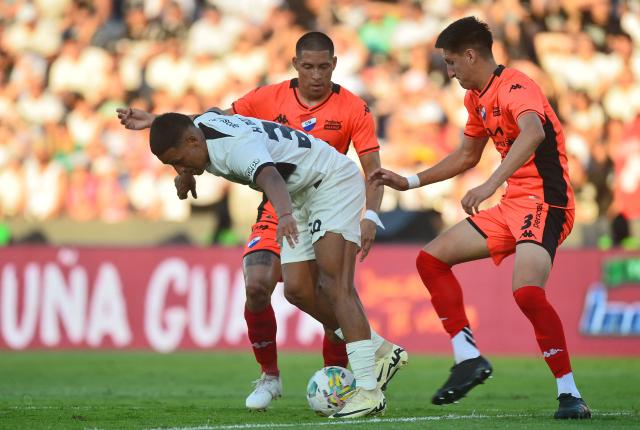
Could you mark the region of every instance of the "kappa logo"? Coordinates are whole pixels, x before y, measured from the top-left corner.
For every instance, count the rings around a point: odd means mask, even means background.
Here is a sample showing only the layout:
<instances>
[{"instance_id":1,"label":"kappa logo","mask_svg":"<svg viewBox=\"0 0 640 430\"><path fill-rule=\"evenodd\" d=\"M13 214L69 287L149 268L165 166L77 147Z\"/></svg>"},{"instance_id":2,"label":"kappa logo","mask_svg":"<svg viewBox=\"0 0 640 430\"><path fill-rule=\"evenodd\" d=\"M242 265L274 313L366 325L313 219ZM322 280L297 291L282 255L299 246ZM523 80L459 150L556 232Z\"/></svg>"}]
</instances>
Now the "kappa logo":
<instances>
[{"instance_id":1,"label":"kappa logo","mask_svg":"<svg viewBox=\"0 0 640 430\"><path fill-rule=\"evenodd\" d=\"M365 103L364 108L365 115L369 113L370 113L370 109L368 105L366 104Z\"/></svg>"},{"instance_id":2,"label":"kappa logo","mask_svg":"<svg viewBox=\"0 0 640 430\"><path fill-rule=\"evenodd\" d=\"M543 354L544 357L547 358L551 357L556 354L564 351L565 350L561 349L552 348L547 351L544 351Z\"/></svg>"},{"instance_id":3,"label":"kappa logo","mask_svg":"<svg viewBox=\"0 0 640 430\"><path fill-rule=\"evenodd\" d=\"M535 234L530 230L526 230L521 234L520 239L523 238L535 238Z\"/></svg>"},{"instance_id":4,"label":"kappa logo","mask_svg":"<svg viewBox=\"0 0 640 430\"><path fill-rule=\"evenodd\" d=\"M525 89L527 88L519 84L515 84L513 85L512 85L509 91L510 93L513 90L521 89Z\"/></svg>"},{"instance_id":5,"label":"kappa logo","mask_svg":"<svg viewBox=\"0 0 640 430\"><path fill-rule=\"evenodd\" d=\"M256 244L258 244L262 237L258 236L254 238L247 244L248 249L249 248L253 248Z\"/></svg>"},{"instance_id":6,"label":"kappa logo","mask_svg":"<svg viewBox=\"0 0 640 430\"><path fill-rule=\"evenodd\" d=\"M342 127L342 121L328 120L326 120L324 125L324 129L327 130L334 130L336 131L341 129Z\"/></svg>"},{"instance_id":7,"label":"kappa logo","mask_svg":"<svg viewBox=\"0 0 640 430\"><path fill-rule=\"evenodd\" d=\"M289 124L289 122L285 114L280 114L272 121L285 125Z\"/></svg>"}]
</instances>

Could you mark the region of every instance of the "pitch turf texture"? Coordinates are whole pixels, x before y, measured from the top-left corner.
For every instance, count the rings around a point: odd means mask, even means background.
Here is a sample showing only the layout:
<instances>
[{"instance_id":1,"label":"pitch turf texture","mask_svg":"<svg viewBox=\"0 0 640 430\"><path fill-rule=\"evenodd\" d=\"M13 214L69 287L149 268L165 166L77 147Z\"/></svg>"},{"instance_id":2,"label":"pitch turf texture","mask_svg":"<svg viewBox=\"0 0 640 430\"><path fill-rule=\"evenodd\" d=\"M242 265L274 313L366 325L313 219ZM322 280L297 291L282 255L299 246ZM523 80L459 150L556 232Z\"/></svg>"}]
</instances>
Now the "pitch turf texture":
<instances>
[{"instance_id":1,"label":"pitch turf texture","mask_svg":"<svg viewBox=\"0 0 640 430\"><path fill-rule=\"evenodd\" d=\"M574 358L574 370L583 395L594 413L591 421L556 421L551 418L556 407L555 384L542 359L490 357L494 367L494 377L475 389L457 405L433 406L429 398L446 378L451 361L443 357L411 356L409 365L397 374L388 391L388 409L385 417L336 422L314 415L308 408L304 395L307 379L320 365L320 355L285 353L281 355L281 369L284 379L284 397L273 403L268 412L248 412L244 407L244 399L251 389L250 381L259 375L257 367L249 353L178 353L165 355L139 352L37 352L17 353L4 351L0 355L0 429L151 429L158 428L216 430L231 429L500 429L536 429L559 428L584 429L640 429L640 360L636 358Z\"/></svg>"}]
</instances>

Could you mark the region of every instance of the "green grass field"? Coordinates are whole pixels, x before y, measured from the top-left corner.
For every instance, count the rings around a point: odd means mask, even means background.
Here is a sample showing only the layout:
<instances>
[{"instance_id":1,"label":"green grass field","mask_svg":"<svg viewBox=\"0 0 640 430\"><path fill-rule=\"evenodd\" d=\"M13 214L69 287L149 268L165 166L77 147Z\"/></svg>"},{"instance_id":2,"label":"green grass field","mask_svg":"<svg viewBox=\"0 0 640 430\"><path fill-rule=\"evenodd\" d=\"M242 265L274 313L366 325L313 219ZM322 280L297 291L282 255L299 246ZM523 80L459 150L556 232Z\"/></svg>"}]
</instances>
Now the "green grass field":
<instances>
[{"instance_id":1,"label":"green grass field","mask_svg":"<svg viewBox=\"0 0 640 430\"><path fill-rule=\"evenodd\" d=\"M244 407L245 396L250 392L252 379L258 376L258 370L250 353L180 353L165 355L142 352L39 352L17 353L4 351L0 356L0 429L151 429L156 428L195 429L276 429L329 427L361 429L545 429L549 428L596 429L640 429L640 360L631 358L622 359L580 358L574 360L574 370L579 385L594 414L592 421L559 422L551 418L556 407L555 382L541 359L489 357L494 365L494 377L472 391L461 403L442 407L432 406L429 400L434 390L444 381L451 363L450 359L442 357L412 356L408 367L399 372L387 391L388 407L385 417L336 422L316 416L308 409L304 395L307 379L320 365L320 355L281 353L281 370L284 380L285 395L266 412L247 412Z\"/></svg>"}]
</instances>

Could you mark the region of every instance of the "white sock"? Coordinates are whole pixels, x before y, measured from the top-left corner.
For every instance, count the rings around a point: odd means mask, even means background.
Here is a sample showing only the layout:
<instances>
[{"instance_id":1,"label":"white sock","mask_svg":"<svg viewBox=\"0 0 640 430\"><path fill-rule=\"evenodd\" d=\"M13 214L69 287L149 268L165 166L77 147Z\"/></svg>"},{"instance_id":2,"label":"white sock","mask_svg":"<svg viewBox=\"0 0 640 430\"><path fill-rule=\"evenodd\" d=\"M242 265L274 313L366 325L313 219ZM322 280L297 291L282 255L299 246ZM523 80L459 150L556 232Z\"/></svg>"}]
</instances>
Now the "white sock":
<instances>
[{"instance_id":1,"label":"white sock","mask_svg":"<svg viewBox=\"0 0 640 430\"><path fill-rule=\"evenodd\" d=\"M373 343L374 349L374 351L379 351L377 350L384 344L386 340L378 334L375 330L371 329L371 339Z\"/></svg>"},{"instance_id":2,"label":"white sock","mask_svg":"<svg viewBox=\"0 0 640 430\"><path fill-rule=\"evenodd\" d=\"M368 390L372 390L376 388L377 383L375 375L375 360L374 356L375 350L371 338L363 340L347 343L346 348L351 368L356 380L356 386Z\"/></svg>"},{"instance_id":3,"label":"white sock","mask_svg":"<svg viewBox=\"0 0 640 430\"><path fill-rule=\"evenodd\" d=\"M578 390L574 380L572 372L569 373L559 378L556 378L558 392L558 396L564 393L568 393L577 398L581 398L580 392Z\"/></svg>"},{"instance_id":4,"label":"white sock","mask_svg":"<svg viewBox=\"0 0 640 430\"><path fill-rule=\"evenodd\" d=\"M455 364L461 363L460 362L480 356L480 352L476 346L472 333L469 327L465 327L451 339L454 355Z\"/></svg>"}]
</instances>

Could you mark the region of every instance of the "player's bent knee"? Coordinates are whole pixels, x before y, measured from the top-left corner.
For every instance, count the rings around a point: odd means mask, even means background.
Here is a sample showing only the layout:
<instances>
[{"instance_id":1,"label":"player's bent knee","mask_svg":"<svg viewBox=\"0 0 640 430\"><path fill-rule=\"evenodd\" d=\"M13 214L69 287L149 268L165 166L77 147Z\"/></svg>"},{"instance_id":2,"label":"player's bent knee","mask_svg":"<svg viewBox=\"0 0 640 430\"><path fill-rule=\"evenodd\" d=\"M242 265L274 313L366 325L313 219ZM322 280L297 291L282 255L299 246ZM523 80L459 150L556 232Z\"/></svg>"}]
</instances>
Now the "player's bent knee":
<instances>
[{"instance_id":1,"label":"player's bent knee","mask_svg":"<svg viewBox=\"0 0 640 430\"><path fill-rule=\"evenodd\" d=\"M266 307L270 303L270 299L272 291L265 283L259 282L254 282L248 281L245 288L247 304L253 309L261 309Z\"/></svg>"}]
</instances>

